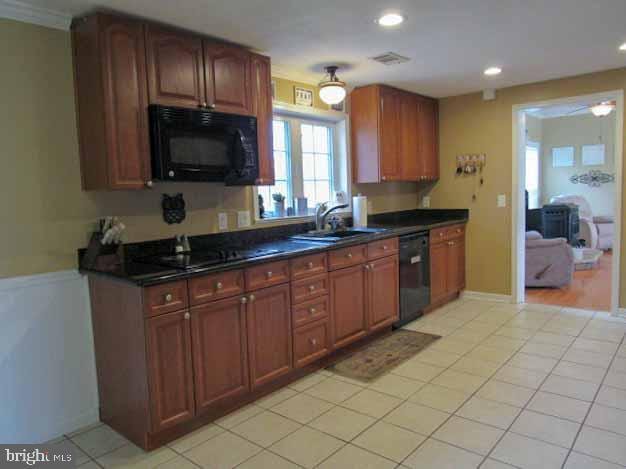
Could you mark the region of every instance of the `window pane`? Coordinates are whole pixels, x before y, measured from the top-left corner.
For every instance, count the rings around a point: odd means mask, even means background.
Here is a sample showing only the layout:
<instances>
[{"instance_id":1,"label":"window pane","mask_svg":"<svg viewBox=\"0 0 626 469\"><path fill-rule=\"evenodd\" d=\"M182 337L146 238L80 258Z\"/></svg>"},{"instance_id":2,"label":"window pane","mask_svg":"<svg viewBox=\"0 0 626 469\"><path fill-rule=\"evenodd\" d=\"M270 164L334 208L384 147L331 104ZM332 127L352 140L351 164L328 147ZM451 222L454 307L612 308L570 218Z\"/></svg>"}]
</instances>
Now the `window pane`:
<instances>
[{"instance_id":1,"label":"window pane","mask_svg":"<svg viewBox=\"0 0 626 469\"><path fill-rule=\"evenodd\" d=\"M303 179L315 179L315 175L314 154L310 153L303 153L302 157L303 175Z\"/></svg>"},{"instance_id":2,"label":"window pane","mask_svg":"<svg viewBox=\"0 0 626 469\"><path fill-rule=\"evenodd\" d=\"M303 124L301 125L302 141L302 151L307 153L311 153L315 151L314 149L313 132L313 125Z\"/></svg>"},{"instance_id":3,"label":"window pane","mask_svg":"<svg viewBox=\"0 0 626 469\"><path fill-rule=\"evenodd\" d=\"M275 178L285 180L287 179L287 162L286 153L281 151L274 151L274 162L275 166L274 168Z\"/></svg>"},{"instance_id":4,"label":"window pane","mask_svg":"<svg viewBox=\"0 0 626 469\"><path fill-rule=\"evenodd\" d=\"M330 194L330 186L328 181L316 181L316 198L318 202L325 202L331 199Z\"/></svg>"},{"instance_id":5,"label":"window pane","mask_svg":"<svg viewBox=\"0 0 626 469\"><path fill-rule=\"evenodd\" d=\"M315 157L315 179L320 180L330 180L330 176L328 160L329 159L327 154L316 154Z\"/></svg>"},{"instance_id":6,"label":"window pane","mask_svg":"<svg viewBox=\"0 0 626 469\"><path fill-rule=\"evenodd\" d=\"M273 149L275 150L286 151L286 144L285 125L285 121L275 120L273 122Z\"/></svg>"},{"instance_id":7,"label":"window pane","mask_svg":"<svg viewBox=\"0 0 626 469\"><path fill-rule=\"evenodd\" d=\"M320 153L329 153L328 137L329 131L327 127L321 126L315 126L314 131L315 148L315 152Z\"/></svg>"},{"instance_id":8,"label":"window pane","mask_svg":"<svg viewBox=\"0 0 626 469\"><path fill-rule=\"evenodd\" d=\"M308 200L308 203L307 201L309 207L315 207L317 201L315 193L315 183L310 181L304 181L303 185L304 195Z\"/></svg>"}]
</instances>

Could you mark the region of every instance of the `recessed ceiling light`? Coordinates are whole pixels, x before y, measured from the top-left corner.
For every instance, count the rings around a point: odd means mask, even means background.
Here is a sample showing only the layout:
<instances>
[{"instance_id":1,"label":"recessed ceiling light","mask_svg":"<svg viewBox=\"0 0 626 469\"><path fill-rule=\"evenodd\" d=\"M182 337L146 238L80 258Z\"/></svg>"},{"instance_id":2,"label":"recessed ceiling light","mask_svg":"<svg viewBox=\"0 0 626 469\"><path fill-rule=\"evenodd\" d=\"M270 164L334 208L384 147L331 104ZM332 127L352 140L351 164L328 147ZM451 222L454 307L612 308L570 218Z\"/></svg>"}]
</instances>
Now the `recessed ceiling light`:
<instances>
[{"instance_id":1,"label":"recessed ceiling light","mask_svg":"<svg viewBox=\"0 0 626 469\"><path fill-rule=\"evenodd\" d=\"M395 13L388 13L383 15L376 21L380 26L389 27L397 26L403 22L405 18L401 14Z\"/></svg>"},{"instance_id":2,"label":"recessed ceiling light","mask_svg":"<svg viewBox=\"0 0 626 469\"><path fill-rule=\"evenodd\" d=\"M619 50L623 52L626 52L626 42L624 43L619 46Z\"/></svg>"},{"instance_id":3,"label":"recessed ceiling light","mask_svg":"<svg viewBox=\"0 0 626 469\"><path fill-rule=\"evenodd\" d=\"M494 76L499 75L502 71L502 69L494 66L495 67L490 67L484 70L484 74L488 76Z\"/></svg>"}]
</instances>

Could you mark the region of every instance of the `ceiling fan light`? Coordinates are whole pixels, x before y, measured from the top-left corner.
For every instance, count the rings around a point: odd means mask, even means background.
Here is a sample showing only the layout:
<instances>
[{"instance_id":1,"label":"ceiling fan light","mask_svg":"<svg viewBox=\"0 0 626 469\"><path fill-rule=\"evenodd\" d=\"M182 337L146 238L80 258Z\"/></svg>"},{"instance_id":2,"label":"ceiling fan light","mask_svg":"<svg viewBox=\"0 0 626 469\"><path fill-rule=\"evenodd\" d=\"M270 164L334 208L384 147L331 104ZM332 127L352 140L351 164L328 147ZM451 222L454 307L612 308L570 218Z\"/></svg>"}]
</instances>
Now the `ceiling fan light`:
<instances>
[{"instance_id":1,"label":"ceiling fan light","mask_svg":"<svg viewBox=\"0 0 626 469\"><path fill-rule=\"evenodd\" d=\"M616 105L612 102L603 102L590 107L590 109L593 115L597 117L603 117L609 115L614 109Z\"/></svg>"},{"instance_id":2,"label":"ceiling fan light","mask_svg":"<svg viewBox=\"0 0 626 469\"><path fill-rule=\"evenodd\" d=\"M327 104L332 105L339 104L344 100L346 96L345 83L337 78L335 74L338 67L334 66L330 66L325 68L328 74L328 79L319 83L319 95L321 100Z\"/></svg>"}]
</instances>

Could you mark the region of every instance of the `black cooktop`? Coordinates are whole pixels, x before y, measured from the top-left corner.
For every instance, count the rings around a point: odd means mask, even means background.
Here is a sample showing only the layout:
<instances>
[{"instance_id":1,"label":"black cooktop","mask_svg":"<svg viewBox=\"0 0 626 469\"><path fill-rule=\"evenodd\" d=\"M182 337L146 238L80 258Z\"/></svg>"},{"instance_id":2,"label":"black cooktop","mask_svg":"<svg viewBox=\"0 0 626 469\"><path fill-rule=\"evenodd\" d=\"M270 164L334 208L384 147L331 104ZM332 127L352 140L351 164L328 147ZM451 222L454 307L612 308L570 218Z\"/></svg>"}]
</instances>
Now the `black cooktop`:
<instances>
[{"instance_id":1,"label":"black cooktop","mask_svg":"<svg viewBox=\"0 0 626 469\"><path fill-rule=\"evenodd\" d=\"M155 256L135 259L135 262L174 268L184 270L190 270L220 264L225 264L236 261L280 253L281 251L277 249L216 249L208 251L187 253L167 256Z\"/></svg>"}]
</instances>

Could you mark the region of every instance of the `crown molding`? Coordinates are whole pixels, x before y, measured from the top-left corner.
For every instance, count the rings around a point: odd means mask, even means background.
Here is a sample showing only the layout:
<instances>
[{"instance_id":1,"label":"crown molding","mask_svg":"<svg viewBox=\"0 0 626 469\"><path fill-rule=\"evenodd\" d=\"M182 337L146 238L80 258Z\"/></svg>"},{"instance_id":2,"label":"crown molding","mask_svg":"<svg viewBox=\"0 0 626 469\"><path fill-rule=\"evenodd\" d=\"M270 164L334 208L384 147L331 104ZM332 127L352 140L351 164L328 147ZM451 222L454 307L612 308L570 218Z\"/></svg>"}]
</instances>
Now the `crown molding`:
<instances>
[{"instance_id":1,"label":"crown molding","mask_svg":"<svg viewBox=\"0 0 626 469\"><path fill-rule=\"evenodd\" d=\"M72 16L68 14L42 7L32 5L22 2L14 0L0 0L0 18L4 18L61 30L68 31L70 27Z\"/></svg>"}]
</instances>

